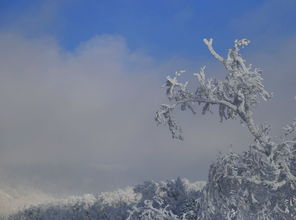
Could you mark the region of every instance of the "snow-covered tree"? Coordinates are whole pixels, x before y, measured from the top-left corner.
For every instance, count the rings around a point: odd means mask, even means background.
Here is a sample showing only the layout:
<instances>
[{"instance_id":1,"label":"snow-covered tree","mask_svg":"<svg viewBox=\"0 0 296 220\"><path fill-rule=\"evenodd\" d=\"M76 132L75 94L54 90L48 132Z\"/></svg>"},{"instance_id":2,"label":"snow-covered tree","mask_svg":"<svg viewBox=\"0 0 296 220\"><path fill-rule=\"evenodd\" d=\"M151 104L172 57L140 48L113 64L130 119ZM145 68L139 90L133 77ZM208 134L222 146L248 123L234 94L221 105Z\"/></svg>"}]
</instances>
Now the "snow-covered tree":
<instances>
[{"instance_id":1,"label":"snow-covered tree","mask_svg":"<svg viewBox=\"0 0 296 220\"><path fill-rule=\"evenodd\" d=\"M270 126L256 124L253 117L254 106L262 100L269 100L273 95L266 91L263 84L262 71L247 64L240 54L240 50L251 42L247 39L235 40L234 45L228 52L225 59L214 50L212 39L203 39L210 52L225 68L227 72L224 81L213 78L206 78L205 67L202 67L198 74L192 74L197 78L198 84L197 88L192 92L188 87L188 82L180 82L179 78L185 71L176 72L173 77L168 76L165 83L167 97L171 104L162 104L156 114L155 119L158 124L166 124L174 138L183 140L181 128L174 118L173 113L179 106L182 111L189 109L192 113L196 115L196 108L201 105L202 115L217 110L221 121L231 119L238 119L248 130L255 140L251 145L250 150L241 155L231 153L219 159L211 166L208 183L204 190L204 195L201 199L199 219L294 219L296 215L295 204L296 198L296 140L295 136L296 130L296 119L284 127L284 134L281 141L275 142L269 134Z\"/></svg>"}]
</instances>

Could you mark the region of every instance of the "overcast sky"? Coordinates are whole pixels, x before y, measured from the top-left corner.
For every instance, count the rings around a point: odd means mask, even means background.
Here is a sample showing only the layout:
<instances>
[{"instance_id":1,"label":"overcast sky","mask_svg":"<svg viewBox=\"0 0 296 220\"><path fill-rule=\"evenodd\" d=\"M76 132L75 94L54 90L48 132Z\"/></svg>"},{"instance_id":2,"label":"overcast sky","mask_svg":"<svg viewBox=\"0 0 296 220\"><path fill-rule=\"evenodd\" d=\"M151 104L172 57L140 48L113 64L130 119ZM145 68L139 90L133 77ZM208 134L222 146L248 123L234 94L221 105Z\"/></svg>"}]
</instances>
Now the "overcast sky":
<instances>
[{"instance_id":1,"label":"overcast sky","mask_svg":"<svg viewBox=\"0 0 296 220\"><path fill-rule=\"evenodd\" d=\"M192 181L207 180L208 167L215 159L219 151L227 152L231 145L235 152L247 149L252 140L246 130L236 120L220 124L217 115L202 116L198 114L194 117L188 112L176 115L184 130L185 142L172 140L167 127L157 127L153 120L155 110L165 101L164 91L160 88L166 76L180 69L187 69L186 80L202 66L206 64L210 76L223 78L225 74L222 67L210 56L202 42L203 37L213 37L216 49L224 56L235 38L248 37L253 43L242 52L246 60L263 69L266 89L274 92L274 99L268 103L264 103L255 110L255 117L261 122L269 122L274 127L273 134L278 136L281 127L295 116L295 84L296 80L295 65L296 43L296 2L292 0L261 0L237 1L203 0L152 0L146 1L124 0L76 0L72 1L2 0L0 6L0 172L1 186L28 187L51 194L76 194L101 192L140 183L145 180L165 180L181 176Z\"/></svg>"}]
</instances>

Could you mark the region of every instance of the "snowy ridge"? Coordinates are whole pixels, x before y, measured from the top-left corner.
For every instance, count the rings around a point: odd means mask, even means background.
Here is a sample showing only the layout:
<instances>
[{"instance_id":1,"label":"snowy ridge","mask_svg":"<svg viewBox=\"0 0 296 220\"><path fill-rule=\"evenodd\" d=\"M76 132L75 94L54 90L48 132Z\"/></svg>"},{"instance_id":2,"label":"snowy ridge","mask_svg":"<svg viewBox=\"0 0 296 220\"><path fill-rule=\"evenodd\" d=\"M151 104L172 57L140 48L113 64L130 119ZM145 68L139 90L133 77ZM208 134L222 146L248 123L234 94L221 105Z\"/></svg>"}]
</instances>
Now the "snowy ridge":
<instances>
[{"instance_id":1,"label":"snowy ridge","mask_svg":"<svg viewBox=\"0 0 296 220\"><path fill-rule=\"evenodd\" d=\"M25 207L29 204L31 205L35 205L42 204L46 202L53 202L57 200L57 199L50 195L44 192L28 187L17 187L7 186L10 184L1 184L0 187L0 219L5 218L2 216L6 216L19 210L24 208Z\"/></svg>"},{"instance_id":2,"label":"snowy ridge","mask_svg":"<svg viewBox=\"0 0 296 220\"><path fill-rule=\"evenodd\" d=\"M201 182L191 183L187 180L178 178L177 180L171 180L164 182L155 182L153 181L145 182L132 188L130 187L123 190L119 190L112 192L102 193L96 196L88 194L81 197L71 197L67 199L42 205L33 206L10 216L8 219L13 220L22 219L35 220L50 219L54 220L67 219L123 219L181 219L186 216L197 216L194 212L197 201L201 196L201 192L206 182Z\"/></svg>"}]
</instances>

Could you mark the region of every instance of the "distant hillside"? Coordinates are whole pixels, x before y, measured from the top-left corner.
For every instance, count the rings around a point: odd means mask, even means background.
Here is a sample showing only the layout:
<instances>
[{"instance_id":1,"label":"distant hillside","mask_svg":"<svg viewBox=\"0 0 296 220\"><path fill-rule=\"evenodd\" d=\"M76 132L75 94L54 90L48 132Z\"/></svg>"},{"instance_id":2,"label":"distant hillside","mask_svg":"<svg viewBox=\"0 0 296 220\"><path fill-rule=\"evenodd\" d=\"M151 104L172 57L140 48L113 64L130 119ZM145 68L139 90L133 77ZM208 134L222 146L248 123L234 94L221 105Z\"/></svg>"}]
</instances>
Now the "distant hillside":
<instances>
[{"instance_id":1,"label":"distant hillside","mask_svg":"<svg viewBox=\"0 0 296 220\"><path fill-rule=\"evenodd\" d=\"M112 192L102 193L96 196L90 194L80 197L72 197L68 199L57 201L51 203L40 205L30 207L13 215L8 218L15 220L19 219L26 220L41 220L50 219L54 220L69 219L75 219L79 220L90 219L143 219L176 219L182 216L192 217L196 215L194 211L206 182L189 183L187 179L179 179L163 182L156 182L150 181L136 186Z\"/></svg>"},{"instance_id":2,"label":"distant hillside","mask_svg":"<svg viewBox=\"0 0 296 220\"><path fill-rule=\"evenodd\" d=\"M18 187L10 187L6 185L5 186L1 185L0 188L0 219L9 214L17 211L29 205L35 205L40 204L51 201L52 202L56 200L55 198L43 192L39 191L38 190L26 187L22 188Z\"/></svg>"}]
</instances>

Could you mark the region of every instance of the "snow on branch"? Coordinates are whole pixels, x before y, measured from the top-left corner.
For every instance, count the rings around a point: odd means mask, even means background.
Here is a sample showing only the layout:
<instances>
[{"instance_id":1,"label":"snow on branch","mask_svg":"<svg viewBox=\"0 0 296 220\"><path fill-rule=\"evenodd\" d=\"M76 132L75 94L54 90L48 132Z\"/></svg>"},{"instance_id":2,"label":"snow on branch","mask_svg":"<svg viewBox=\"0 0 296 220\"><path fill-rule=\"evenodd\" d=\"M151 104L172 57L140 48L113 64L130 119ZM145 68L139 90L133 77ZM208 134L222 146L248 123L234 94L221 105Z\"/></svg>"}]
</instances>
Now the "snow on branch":
<instances>
[{"instance_id":1,"label":"snow on branch","mask_svg":"<svg viewBox=\"0 0 296 220\"><path fill-rule=\"evenodd\" d=\"M224 62L223 56L222 58L214 49L212 45L213 39L211 38L212 39L207 40L209 39L203 39L204 42L207 46L210 52L215 58L221 62Z\"/></svg>"},{"instance_id":2,"label":"snow on branch","mask_svg":"<svg viewBox=\"0 0 296 220\"><path fill-rule=\"evenodd\" d=\"M287 136L296 132L296 120L295 118L292 122L284 127L283 128L285 132L284 135Z\"/></svg>"},{"instance_id":3,"label":"snow on branch","mask_svg":"<svg viewBox=\"0 0 296 220\"><path fill-rule=\"evenodd\" d=\"M252 135L261 142L265 141L259 137L261 137L259 128L253 122L251 108L259 102L259 97L265 100L271 99L271 94L266 91L262 83L261 70L255 68L254 70L251 65L246 66L245 61L241 56L239 52L241 48L248 45L250 41L244 39L235 41L233 48L229 50L227 58L225 59L216 52L213 47L213 39L204 39L204 42L213 56L219 61L223 63L225 68L228 72L224 80L206 78L205 67L202 67L198 73L194 74L198 81L198 85L194 93L187 88L188 82L183 83L179 81L179 78L184 71L176 72L174 77L168 76L165 86L167 87L166 92L169 101L174 103L170 105L161 105L160 110L156 112L155 120L160 124L167 124L172 134L173 138L182 139L181 130L171 115L178 105L182 111L189 109L192 113L196 113L195 107L200 104L203 114L210 112L214 105L218 107L218 114L221 121L229 119L234 119L239 117L242 122L246 124Z\"/></svg>"}]
</instances>

